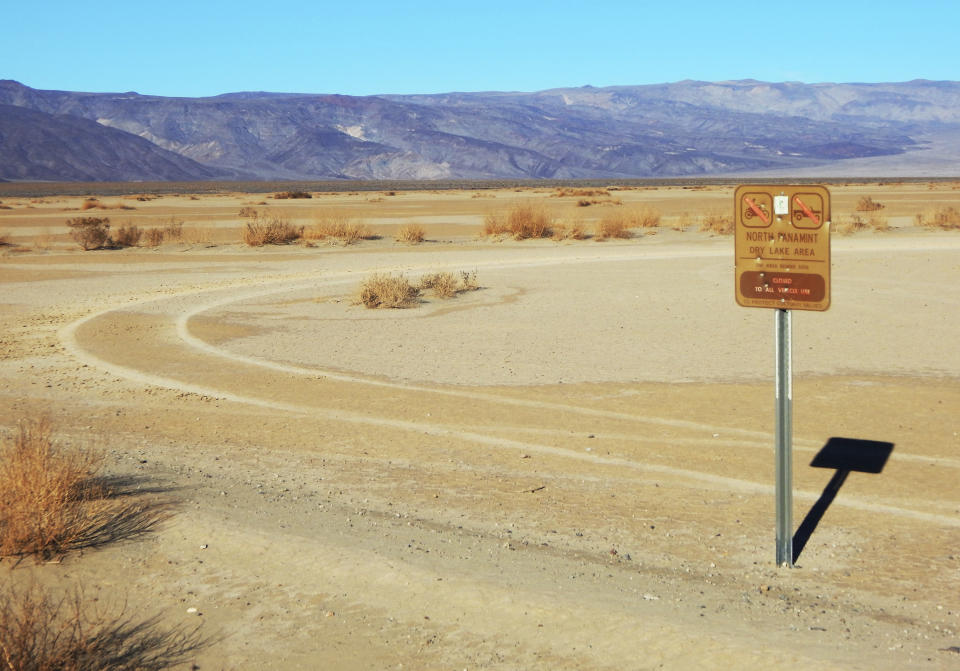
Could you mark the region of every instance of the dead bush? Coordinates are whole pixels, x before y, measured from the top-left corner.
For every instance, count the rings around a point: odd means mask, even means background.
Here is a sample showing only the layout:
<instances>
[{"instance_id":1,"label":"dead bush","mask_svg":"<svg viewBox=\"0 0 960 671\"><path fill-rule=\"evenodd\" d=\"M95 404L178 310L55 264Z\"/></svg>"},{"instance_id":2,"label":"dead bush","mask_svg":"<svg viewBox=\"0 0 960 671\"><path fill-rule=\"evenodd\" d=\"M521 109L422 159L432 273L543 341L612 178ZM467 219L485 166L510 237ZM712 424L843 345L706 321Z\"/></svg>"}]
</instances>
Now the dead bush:
<instances>
[{"instance_id":1,"label":"dead bush","mask_svg":"<svg viewBox=\"0 0 960 671\"><path fill-rule=\"evenodd\" d=\"M0 449L0 556L36 555L44 558L63 553L103 522L104 511L103 492L91 483L102 465L102 457L98 452L59 448L52 442L51 427L47 419L21 421L13 438L4 440Z\"/></svg>"},{"instance_id":2,"label":"dead bush","mask_svg":"<svg viewBox=\"0 0 960 671\"><path fill-rule=\"evenodd\" d=\"M142 232L137 226L128 224L120 227L116 232L113 238L113 243L119 247L134 247L138 245L142 236Z\"/></svg>"},{"instance_id":3,"label":"dead bush","mask_svg":"<svg viewBox=\"0 0 960 671\"><path fill-rule=\"evenodd\" d=\"M338 214L325 214L317 217L313 226L306 228L303 233L303 237L308 240L332 240L347 244L352 244L362 240L375 238L367 225L362 222L354 221L349 216Z\"/></svg>"},{"instance_id":4,"label":"dead bush","mask_svg":"<svg viewBox=\"0 0 960 671\"><path fill-rule=\"evenodd\" d=\"M14 671L99 671L105 669L120 671L158 671L183 664L199 650L210 643L200 635L199 628L166 630L161 628L157 617L144 620L135 619L126 613L125 606L110 616L102 604L91 605L83 597L82 591L76 590L67 596L55 597L35 584L27 587L6 586L0 594L0 667Z\"/></svg>"},{"instance_id":5,"label":"dead bush","mask_svg":"<svg viewBox=\"0 0 960 671\"><path fill-rule=\"evenodd\" d=\"M81 203L80 208L83 211L96 208L99 209L106 209L95 197L91 197L86 199Z\"/></svg>"},{"instance_id":6,"label":"dead bush","mask_svg":"<svg viewBox=\"0 0 960 671\"><path fill-rule=\"evenodd\" d=\"M732 215L713 213L708 213L701 218L699 229L702 232L708 232L723 235L731 235L734 233L735 225L734 219Z\"/></svg>"},{"instance_id":7,"label":"dead bush","mask_svg":"<svg viewBox=\"0 0 960 671\"><path fill-rule=\"evenodd\" d=\"M249 246L257 246L287 244L300 238L303 233L303 227L295 227L287 220L279 216L274 215L258 216L246 224L243 234L243 242Z\"/></svg>"},{"instance_id":8,"label":"dead bush","mask_svg":"<svg viewBox=\"0 0 960 671\"><path fill-rule=\"evenodd\" d=\"M362 304L369 309L382 308L409 308L419 303L420 289L411 284L405 276L376 273L362 282L355 304Z\"/></svg>"},{"instance_id":9,"label":"dead bush","mask_svg":"<svg viewBox=\"0 0 960 671\"><path fill-rule=\"evenodd\" d=\"M916 222L918 226L930 228L938 228L944 230L956 230L960 229L960 210L951 206L942 206L935 209L929 210L921 214L916 215Z\"/></svg>"},{"instance_id":10,"label":"dead bush","mask_svg":"<svg viewBox=\"0 0 960 671\"><path fill-rule=\"evenodd\" d=\"M282 192L276 193L273 196L274 199L311 199L312 195L309 193L304 191L286 191Z\"/></svg>"},{"instance_id":11,"label":"dead bush","mask_svg":"<svg viewBox=\"0 0 960 671\"><path fill-rule=\"evenodd\" d=\"M494 236L508 234L517 240L548 237L552 234L552 219L546 209L541 206L530 204L519 204L514 206L504 214L488 214L485 220L483 235Z\"/></svg>"},{"instance_id":12,"label":"dead bush","mask_svg":"<svg viewBox=\"0 0 960 671\"><path fill-rule=\"evenodd\" d=\"M873 200L870 196L861 196L858 201L855 208L856 211L867 212L873 212L884 208L883 204Z\"/></svg>"},{"instance_id":13,"label":"dead bush","mask_svg":"<svg viewBox=\"0 0 960 671\"><path fill-rule=\"evenodd\" d=\"M176 242L182 241L183 235L183 222L175 217L171 217L165 224L163 228L163 237L165 240L178 241Z\"/></svg>"},{"instance_id":14,"label":"dead bush","mask_svg":"<svg viewBox=\"0 0 960 671\"><path fill-rule=\"evenodd\" d=\"M877 214L873 214L865 218L859 214L854 214L847 217L840 217L833 227L834 231L841 235L850 235L869 230L882 232L889 231L890 227L886 218Z\"/></svg>"},{"instance_id":15,"label":"dead bush","mask_svg":"<svg viewBox=\"0 0 960 671\"><path fill-rule=\"evenodd\" d=\"M245 218L253 218L259 215L258 211L254 208L250 206L245 206L240 209L238 216Z\"/></svg>"},{"instance_id":16,"label":"dead bush","mask_svg":"<svg viewBox=\"0 0 960 671\"><path fill-rule=\"evenodd\" d=\"M38 561L65 554L70 550L98 545L147 533L167 517L167 503L145 505L125 498L108 479L100 475L104 457L99 450L64 447L54 443L49 419L21 419L13 436L4 438L0 444L0 556L35 556Z\"/></svg>"},{"instance_id":17,"label":"dead bush","mask_svg":"<svg viewBox=\"0 0 960 671\"><path fill-rule=\"evenodd\" d=\"M161 228L151 228L145 230L146 240L146 244L150 247L156 247L163 243L164 239L164 230Z\"/></svg>"},{"instance_id":18,"label":"dead bush","mask_svg":"<svg viewBox=\"0 0 960 671\"><path fill-rule=\"evenodd\" d=\"M595 223L595 238L598 242L613 238L622 239L626 239L632 237L630 222L629 218L622 212L616 212L605 216Z\"/></svg>"},{"instance_id":19,"label":"dead bush","mask_svg":"<svg viewBox=\"0 0 960 671\"><path fill-rule=\"evenodd\" d=\"M72 239L80 245L82 249L86 251L101 248L109 242L109 230L110 226L108 218L90 217L78 217L66 221L67 225L71 230L70 234Z\"/></svg>"},{"instance_id":20,"label":"dead bush","mask_svg":"<svg viewBox=\"0 0 960 671\"><path fill-rule=\"evenodd\" d=\"M422 276L420 283L420 290L431 290L433 295L439 298L450 298L456 296L458 292L458 279L453 273L447 272L440 272Z\"/></svg>"},{"instance_id":21,"label":"dead bush","mask_svg":"<svg viewBox=\"0 0 960 671\"><path fill-rule=\"evenodd\" d=\"M425 238L425 229L421 225L414 223L401 226L398 230L395 241L410 244L418 244L424 242Z\"/></svg>"},{"instance_id":22,"label":"dead bush","mask_svg":"<svg viewBox=\"0 0 960 671\"><path fill-rule=\"evenodd\" d=\"M586 238L585 227L582 221L577 220L569 224L557 224L553 226L551 238L557 241L572 239L573 240L582 240Z\"/></svg>"}]
</instances>

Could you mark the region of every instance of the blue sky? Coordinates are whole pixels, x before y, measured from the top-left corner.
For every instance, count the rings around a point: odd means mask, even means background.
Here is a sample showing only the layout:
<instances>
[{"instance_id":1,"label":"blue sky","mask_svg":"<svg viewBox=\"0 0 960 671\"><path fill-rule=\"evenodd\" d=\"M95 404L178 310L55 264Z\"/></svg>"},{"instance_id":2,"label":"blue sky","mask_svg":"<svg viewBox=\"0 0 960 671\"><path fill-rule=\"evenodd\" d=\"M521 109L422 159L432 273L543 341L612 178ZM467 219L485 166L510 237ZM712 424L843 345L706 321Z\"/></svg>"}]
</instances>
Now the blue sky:
<instances>
[{"instance_id":1,"label":"blue sky","mask_svg":"<svg viewBox=\"0 0 960 671\"><path fill-rule=\"evenodd\" d=\"M356 2L173 0L159 3L54 1L33 3L11 2L3 9L4 37L0 44L0 79L14 79L36 88L87 91L128 91L169 96L203 96L243 90L256 90L359 95L493 90L532 91L564 86L649 84L691 79L712 81L749 78L771 81L833 82L882 82L915 79L960 79L960 4L956 0L903 2L874 1L712 2L597 0L593 2L456 1Z\"/></svg>"}]
</instances>

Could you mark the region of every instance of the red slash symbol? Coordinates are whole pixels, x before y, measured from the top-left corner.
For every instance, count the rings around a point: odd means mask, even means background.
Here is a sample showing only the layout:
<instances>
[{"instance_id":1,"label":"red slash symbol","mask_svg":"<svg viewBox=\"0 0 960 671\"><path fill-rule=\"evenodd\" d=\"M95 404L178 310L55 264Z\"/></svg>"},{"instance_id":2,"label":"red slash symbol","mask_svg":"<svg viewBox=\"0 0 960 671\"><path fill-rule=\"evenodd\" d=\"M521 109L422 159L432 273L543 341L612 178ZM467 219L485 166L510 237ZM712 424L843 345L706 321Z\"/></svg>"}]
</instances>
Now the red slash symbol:
<instances>
[{"instance_id":1,"label":"red slash symbol","mask_svg":"<svg viewBox=\"0 0 960 671\"><path fill-rule=\"evenodd\" d=\"M820 223L818 216L817 218L816 214L798 197L800 196L795 196L794 199L795 203L799 206L806 216L812 220L818 227Z\"/></svg>"},{"instance_id":2,"label":"red slash symbol","mask_svg":"<svg viewBox=\"0 0 960 671\"><path fill-rule=\"evenodd\" d=\"M756 204L751 198L745 197L744 201L748 206L752 212L756 214L765 224L769 224L770 222L769 218L763 210L759 207Z\"/></svg>"}]
</instances>

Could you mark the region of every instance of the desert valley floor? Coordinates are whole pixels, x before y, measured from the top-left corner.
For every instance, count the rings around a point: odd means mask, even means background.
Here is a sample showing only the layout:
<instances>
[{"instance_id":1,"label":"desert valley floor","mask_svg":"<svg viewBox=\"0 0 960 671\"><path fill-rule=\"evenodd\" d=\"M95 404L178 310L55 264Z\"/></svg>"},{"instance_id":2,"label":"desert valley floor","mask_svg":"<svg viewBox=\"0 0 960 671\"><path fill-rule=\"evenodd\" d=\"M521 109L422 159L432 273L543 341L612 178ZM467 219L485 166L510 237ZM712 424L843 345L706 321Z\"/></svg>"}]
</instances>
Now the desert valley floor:
<instances>
[{"instance_id":1,"label":"desert valley floor","mask_svg":"<svg viewBox=\"0 0 960 671\"><path fill-rule=\"evenodd\" d=\"M147 506L162 505L169 514L157 526L117 530L114 540L46 562L0 560L0 581L82 592L102 604L121 604L161 629L200 627L203 644L185 655L185 668L213 669L958 669L960 659L960 232L918 227L915 216L936 207L960 208L960 183L832 184L834 219L851 218L861 197L873 198L890 229L832 237L832 307L826 312L794 311L794 525L808 531L793 570L774 562L773 310L740 308L734 301L733 237L697 230L704 215L732 213L733 186L620 188L566 193L555 188L319 193L302 200L228 191L210 193L99 195L0 196L0 426L9 435L19 419L47 415L61 444L98 445L112 474ZM479 288L442 301L427 292L414 308L369 310L353 300L362 282L376 272L417 277L442 271L474 273ZM240 234L254 209L305 227L326 216L366 223L371 240L249 247ZM588 238L518 240L480 235L486 216L532 202L569 226L582 225ZM109 216L112 226L176 229L177 236L152 246L82 251L68 238L67 218ZM810 463L832 437L894 444L880 473L850 472L830 502L823 496L837 471ZM623 239L591 239L594 222L613 211L643 207L661 219ZM410 245L393 239L400 226L422 225L426 240Z\"/></svg>"}]
</instances>

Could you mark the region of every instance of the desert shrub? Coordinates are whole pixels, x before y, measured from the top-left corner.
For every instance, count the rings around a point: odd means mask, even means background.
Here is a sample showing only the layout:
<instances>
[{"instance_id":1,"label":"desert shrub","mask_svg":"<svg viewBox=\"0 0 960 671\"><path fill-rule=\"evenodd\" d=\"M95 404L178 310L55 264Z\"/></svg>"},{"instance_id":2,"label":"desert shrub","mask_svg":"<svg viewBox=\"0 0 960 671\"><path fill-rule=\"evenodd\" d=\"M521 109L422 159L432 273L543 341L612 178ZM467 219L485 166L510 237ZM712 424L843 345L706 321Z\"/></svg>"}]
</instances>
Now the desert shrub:
<instances>
[{"instance_id":1,"label":"desert shrub","mask_svg":"<svg viewBox=\"0 0 960 671\"><path fill-rule=\"evenodd\" d=\"M183 222L172 216L165 224L163 228L163 238L166 240L181 241L183 237Z\"/></svg>"},{"instance_id":2,"label":"desert shrub","mask_svg":"<svg viewBox=\"0 0 960 671\"><path fill-rule=\"evenodd\" d=\"M245 218L250 218L257 217L259 213L254 207L249 206L245 206L240 209L238 216Z\"/></svg>"},{"instance_id":3,"label":"desert shrub","mask_svg":"<svg viewBox=\"0 0 960 671\"><path fill-rule=\"evenodd\" d=\"M8 244L9 240L8 236L5 231L0 230L0 246L4 246Z\"/></svg>"},{"instance_id":4,"label":"desert shrub","mask_svg":"<svg viewBox=\"0 0 960 671\"><path fill-rule=\"evenodd\" d=\"M142 232L136 225L122 225L116 232L113 238L114 245L121 247L134 247L138 245L142 236Z\"/></svg>"},{"instance_id":5,"label":"desert shrub","mask_svg":"<svg viewBox=\"0 0 960 671\"><path fill-rule=\"evenodd\" d=\"M275 215L258 216L246 224L243 234L243 242L249 246L262 246L270 244L286 244L300 238L303 233L303 227L293 226L288 220Z\"/></svg>"},{"instance_id":6,"label":"desert shrub","mask_svg":"<svg viewBox=\"0 0 960 671\"><path fill-rule=\"evenodd\" d=\"M157 671L186 663L190 655L209 644L199 633L199 628L163 630L159 628L157 618L136 620L127 614L124 606L111 615L106 614L102 604L87 605L80 590L59 599L35 584L26 588L5 587L0 594L0 667L14 671L97 671L105 669Z\"/></svg>"},{"instance_id":7,"label":"desert shrub","mask_svg":"<svg viewBox=\"0 0 960 671\"><path fill-rule=\"evenodd\" d=\"M71 230L70 234L72 239L80 245L82 249L87 250L99 249L109 243L109 219L96 217L77 217L67 221L67 225Z\"/></svg>"},{"instance_id":8,"label":"desert shrub","mask_svg":"<svg viewBox=\"0 0 960 671\"><path fill-rule=\"evenodd\" d=\"M273 196L274 199L311 199L312 195L309 193L304 191L286 191L282 192L276 193Z\"/></svg>"},{"instance_id":9,"label":"desert shrub","mask_svg":"<svg viewBox=\"0 0 960 671\"><path fill-rule=\"evenodd\" d=\"M396 237L396 241L411 244L419 244L425 240L425 229L421 225L414 223L401 226L398 230Z\"/></svg>"},{"instance_id":10,"label":"desert shrub","mask_svg":"<svg viewBox=\"0 0 960 671\"><path fill-rule=\"evenodd\" d=\"M555 197L587 197L610 196L609 190L606 188L557 188L553 195Z\"/></svg>"},{"instance_id":11,"label":"desert shrub","mask_svg":"<svg viewBox=\"0 0 960 671\"><path fill-rule=\"evenodd\" d=\"M554 240L559 241L570 239L577 240L582 240L586 238L585 228L582 221L577 220L569 224L557 224L553 226L551 238Z\"/></svg>"},{"instance_id":12,"label":"desert shrub","mask_svg":"<svg viewBox=\"0 0 960 671\"><path fill-rule=\"evenodd\" d=\"M613 238L625 239L632 237L630 222L629 218L622 212L616 212L605 216L595 223L595 239L601 241Z\"/></svg>"},{"instance_id":13,"label":"desert shrub","mask_svg":"<svg viewBox=\"0 0 960 671\"><path fill-rule=\"evenodd\" d=\"M951 206L942 206L917 215L916 220L917 225L929 228L939 228L945 230L955 230L960 229L960 210Z\"/></svg>"},{"instance_id":14,"label":"desert shrub","mask_svg":"<svg viewBox=\"0 0 960 671\"><path fill-rule=\"evenodd\" d=\"M81 203L80 208L83 211L85 211L96 208L100 209L104 209L104 206L95 197L91 197L86 199Z\"/></svg>"},{"instance_id":15,"label":"desert shrub","mask_svg":"<svg viewBox=\"0 0 960 671\"><path fill-rule=\"evenodd\" d=\"M51 425L47 419L21 421L14 436L0 444L0 556L20 556L32 554L44 558L63 553L102 523L105 510L102 490L91 483L102 464L102 456L96 451L60 448L52 442Z\"/></svg>"},{"instance_id":16,"label":"desert shrub","mask_svg":"<svg viewBox=\"0 0 960 671\"><path fill-rule=\"evenodd\" d=\"M883 204L873 200L870 196L861 196L858 201L855 208L856 211L867 212L873 212L884 208Z\"/></svg>"},{"instance_id":17,"label":"desert shrub","mask_svg":"<svg viewBox=\"0 0 960 671\"><path fill-rule=\"evenodd\" d=\"M487 214L482 234L489 236L508 234L517 240L548 237L552 234L552 219L546 209L540 206L529 204L519 204L514 206L504 214Z\"/></svg>"},{"instance_id":18,"label":"desert shrub","mask_svg":"<svg viewBox=\"0 0 960 671\"><path fill-rule=\"evenodd\" d=\"M336 214L326 214L318 217L312 226L304 230L303 237L308 240L335 240L345 244L351 244L362 240L375 238L367 225L362 222L355 222L346 215Z\"/></svg>"},{"instance_id":19,"label":"desert shrub","mask_svg":"<svg viewBox=\"0 0 960 671\"><path fill-rule=\"evenodd\" d=\"M453 273L447 272L440 272L426 275L421 278L420 285L421 290L431 290L434 295L439 298L450 298L456 295L459 283L457 278Z\"/></svg>"},{"instance_id":20,"label":"desert shrub","mask_svg":"<svg viewBox=\"0 0 960 671\"><path fill-rule=\"evenodd\" d=\"M146 244L151 247L158 247L164 240L164 230L161 228L151 228L145 230L146 240Z\"/></svg>"},{"instance_id":21,"label":"desert shrub","mask_svg":"<svg viewBox=\"0 0 960 671\"><path fill-rule=\"evenodd\" d=\"M865 217L859 214L854 214L847 217L840 217L838 221L834 223L833 230L841 235L849 235L870 230L880 232L890 231L890 227L886 218L880 215L875 214Z\"/></svg>"},{"instance_id":22,"label":"desert shrub","mask_svg":"<svg viewBox=\"0 0 960 671\"><path fill-rule=\"evenodd\" d=\"M420 294L420 289L410 283L406 276L377 273L362 282L355 304L362 304L369 309L382 308L408 308L417 304Z\"/></svg>"},{"instance_id":23,"label":"desert shrub","mask_svg":"<svg viewBox=\"0 0 960 671\"><path fill-rule=\"evenodd\" d=\"M721 235L729 235L734 234L735 224L733 216L724 214L714 213L708 213L702 217L699 228L700 232L709 232Z\"/></svg>"}]
</instances>

